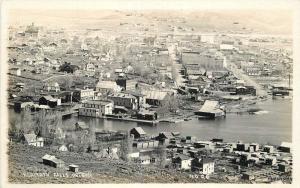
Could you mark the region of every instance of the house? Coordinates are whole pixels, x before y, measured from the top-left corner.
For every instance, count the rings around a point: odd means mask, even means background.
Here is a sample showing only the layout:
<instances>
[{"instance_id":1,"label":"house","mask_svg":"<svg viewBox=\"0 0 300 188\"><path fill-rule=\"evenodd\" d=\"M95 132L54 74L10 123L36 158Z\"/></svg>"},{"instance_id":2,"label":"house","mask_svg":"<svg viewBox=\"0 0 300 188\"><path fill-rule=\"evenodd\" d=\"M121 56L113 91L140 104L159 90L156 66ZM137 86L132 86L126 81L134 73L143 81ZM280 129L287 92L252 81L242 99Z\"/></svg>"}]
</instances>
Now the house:
<instances>
[{"instance_id":1,"label":"house","mask_svg":"<svg viewBox=\"0 0 300 188\"><path fill-rule=\"evenodd\" d=\"M57 82L53 82L51 83L45 83L44 87L43 85L43 90L50 92L59 92L60 91L60 87L58 83Z\"/></svg>"},{"instance_id":2,"label":"house","mask_svg":"<svg viewBox=\"0 0 300 188\"><path fill-rule=\"evenodd\" d=\"M26 101L22 102L23 101L18 101L14 103L14 108L15 112L21 112L23 110L28 110L34 108L36 108L36 104L34 104L34 103L30 101Z\"/></svg>"},{"instance_id":3,"label":"house","mask_svg":"<svg viewBox=\"0 0 300 188\"><path fill-rule=\"evenodd\" d=\"M267 157L266 157L265 161L266 165L275 165L277 161L276 158L277 157L269 156Z\"/></svg>"},{"instance_id":4,"label":"house","mask_svg":"<svg viewBox=\"0 0 300 188\"><path fill-rule=\"evenodd\" d=\"M255 179L255 177L253 173L249 172L244 172L246 173L243 173L241 178L245 180L246 180L250 181Z\"/></svg>"},{"instance_id":5,"label":"house","mask_svg":"<svg viewBox=\"0 0 300 188\"><path fill-rule=\"evenodd\" d=\"M248 151L249 147L249 144L247 143L238 143L237 146L237 151Z\"/></svg>"},{"instance_id":6,"label":"house","mask_svg":"<svg viewBox=\"0 0 300 188\"><path fill-rule=\"evenodd\" d=\"M283 151L281 152L291 153L292 149L292 143L286 142L282 142L280 146L279 145L278 150Z\"/></svg>"},{"instance_id":7,"label":"house","mask_svg":"<svg viewBox=\"0 0 300 188\"><path fill-rule=\"evenodd\" d=\"M52 108L56 107L57 106L61 105L61 99L57 99L52 97L53 96L47 95L49 96L42 96L39 100L39 105L46 105Z\"/></svg>"},{"instance_id":8,"label":"house","mask_svg":"<svg viewBox=\"0 0 300 188\"><path fill-rule=\"evenodd\" d=\"M150 164L150 156L141 156L137 158L137 162L143 165L147 165Z\"/></svg>"},{"instance_id":9,"label":"house","mask_svg":"<svg viewBox=\"0 0 300 188\"><path fill-rule=\"evenodd\" d=\"M72 164L70 165L69 166L69 171L74 172L78 172L79 170L79 166L77 165Z\"/></svg>"},{"instance_id":10,"label":"house","mask_svg":"<svg viewBox=\"0 0 300 188\"><path fill-rule=\"evenodd\" d=\"M274 151L274 146L266 145L265 145L263 149L263 151L269 153L273 153Z\"/></svg>"},{"instance_id":11,"label":"house","mask_svg":"<svg viewBox=\"0 0 300 188\"><path fill-rule=\"evenodd\" d=\"M125 90L127 91L123 91L123 93L132 95L133 96L137 98L137 105L138 109L142 108L146 104L145 95L142 94L142 93L135 91L129 90Z\"/></svg>"},{"instance_id":12,"label":"house","mask_svg":"<svg viewBox=\"0 0 300 188\"><path fill-rule=\"evenodd\" d=\"M134 139L141 138L143 138L147 136L146 132L140 127L136 127L130 130L130 134L134 136Z\"/></svg>"},{"instance_id":13,"label":"house","mask_svg":"<svg viewBox=\"0 0 300 188\"><path fill-rule=\"evenodd\" d=\"M126 107L127 109L136 110L138 109L138 99L134 96L130 94L124 93L111 93L113 94L109 94L107 98L113 101L115 105L122 106Z\"/></svg>"},{"instance_id":14,"label":"house","mask_svg":"<svg viewBox=\"0 0 300 188\"><path fill-rule=\"evenodd\" d=\"M107 115L111 115L113 110L114 104L112 101L108 100L91 100L83 103L81 108L79 108L79 115L81 116L98 117L102 117Z\"/></svg>"},{"instance_id":15,"label":"house","mask_svg":"<svg viewBox=\"0 0 300 188\"><path fill-rule=\"evenodd\" d=\"M79 121L77 123L76 121L75 127L75 131L89 130L89 127L84 123L86 122Z\"/></svg>"},{"instance_id":16,"label":"house","mask_svg":"<svg viewBox=\"0 0 300 188\"><path fill-rule=\"evenodd\" d=\"M200 159L198 158L194 158L192 161L192 167L191 167L193 171L196 171L201 173L202 174L209 175L213 173L214 173L214 161L212 159L208 158L204 158Z\"/></svg>"},{"instance_id":17,"label":"house","mask_svg":"<svg viewBox=\"0 0 300 188\"><path fill-rule=\"evenodd\" d=\"M17 75L17 76L21 76L21 69L19 68L11 68L10 70L10 74Z\"/></svg>"},{"instance_id":18,"label":"house","mask_svg":"<svg viewBox=\"0 0 300 188\"><path fill-rule=\"evenodd\" d=\"M96 91L101 93L102 94L106 94L115 92L119 92L121 91L121 87L116 84L116 82L112 81L104 81L100 80L97 84L95 90Z\"/></svg>"},{"instance_id":19,"label":"house","mask_svg":"<svg viewBox=\"0 0 300 188\"><path fill-rule=\"evenodd\" d=\"M182 154L176 154L176 156L172 158L172 163L174 166L174 167L178 169L188 170L192 169L191 168L192 157L191 159L189 156Z\"/></svg>"},{"instance_id":20,"label":"house","mask_svg":"<svg viewBox=\"0 0 300 188\"><path fill-rule=\"evenodd\" d=\"M75 65L73 65L69 63L65 62L64 64L60 66L59 70L60 72L73 73L77 70L79 70L79 67Z\"/></svg>"},{"instance_id":21,"label":"house","mask_svg":"<svg viewBox=\"0 0 300 188\"><path fill-rule=\"evenodd\" d=\"M75 89L74 93L73 91L72 100L75 102L79 102L85 100L93 100L95 96L95 91L92 89L88 89L88 88L86 89Z\"/></svg>"},{"instance_id":22,"label":"house","mask_svg":"<svg viewBox=\"0 0 300 188\"><path fill-rule=\"evenodd\" d=\"M259 150L259 144L257 143L252 143L251 142L250 147L253 147L253 151L255 152Z\"/></svg>"},{"instance_id":23,"label":"house","mask_svg":"<svg viewBox=\"0 0 300 188\"><path fill-rule=\"evenodd\" d=\"M116 80L116 84L125 89L126 90L131 91L135 91L137 86L137 81L132 79L132 80L122 78L122 79L120 78Z\"/></svg>"},{"instance_id":24,"label":"house","mask_svg":"<svg viewBox=\"0 0 300 188\"><path fill-rule=\"evenodd\" d=\"M278 163L278 170L281 172L289 172L291 170L290 166L284 163L280 163L279 165Z\"/></svg>"},{"instance_id":25,"label":"house","mask_svg":"<svg viewBox=\"0 0 300 188\"><path fill-rule=\"evenodd\" d=\"M37 147L43 147L44 145L44 138L42 137L38 137L36 134L32 133L30 134L25 134L23 135L21 141L22 139L22 142L28 145L34 146Z\"/></svg>"},{"instance_id":26,"label":"house","mask_svg":"<svg viewBox=\"0 0 300 188\"><path fill-rule=\"evenodd\" d=\"M95 75L95 65L92 63L87 63L85 67L85 72L86 70L85 75L86 76L91 77Z\"/></svg>"}]
</instances>

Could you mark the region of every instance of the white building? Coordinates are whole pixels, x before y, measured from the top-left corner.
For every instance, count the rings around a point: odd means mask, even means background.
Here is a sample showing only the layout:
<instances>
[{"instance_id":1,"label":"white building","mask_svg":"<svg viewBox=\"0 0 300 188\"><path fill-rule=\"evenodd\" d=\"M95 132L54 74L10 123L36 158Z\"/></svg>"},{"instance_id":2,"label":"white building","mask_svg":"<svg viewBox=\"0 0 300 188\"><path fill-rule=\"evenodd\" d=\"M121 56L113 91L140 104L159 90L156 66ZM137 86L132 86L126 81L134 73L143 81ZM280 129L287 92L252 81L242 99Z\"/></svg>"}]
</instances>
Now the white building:
<instances>
[{"instance_id":1,"label":"white building","mask_svg":"<svg viewBox=\"0 0 300 188\"><path fill-rule=\"evenodd\" d=\"M37 147L43 147L44 145L44 139L41 137L39 137L35 134L24 134L23 138L23 142L26 144Z\"/></svg>"},{"instance_id":2,"label":"white building","mask_svg":"<svg viewBox=\"0 0 300 188\"><path fill-rule=\"evenodd\" d=\"M79 115L81 116L98 117L102 117L106 115L111 115L113 110L114 105L112 101L108 100L92 100L83 103L81 108L79 108Z\"/></svg>"},{"instance_id":3,"label":"white building","mask_svg":"<svg viewBox=\"0 0 300 188\"><path fill-rule=\"evenodd\" d=\"M201 42L205 43L214 44L214 42L215 36L213 35L206 34L208 35L201 35L200 39L201 41Z\"/></svg>"},{"instance_id":4,"label":"white building","mask_svg":"<svg viewBox=\"0 0 300 188\"><path fill-rule=\"evenodd\" d=\"M99 81L96 86L96 90L95 88L96 91L101 93L103 94L107 94L109 92L119 92L121 91L121 87L117 85L115 81Z\"/></svg>"},{"instance_id":5,"label":"white building","mask_svg":"<svg viewBox=\"0 0 300 188\"><path fill-rule=\"evenodd\" d=\"M60 91L60 87L58 83L56 82L52 82L54 83L46 83L43 88L45 90L49 92L52 91L52 92L56 92Z\"/></svg>"},{"instance_id":6,"label":"white building","mask_svg":"<svg viewBox=\"0 0 300 188\"><path fill-rule=\"evenodd\" d=\"M235 47L231 44L220 44L220 50L233 50L234 48Z\"/></svg>"},{"instance_id":7,"label":"white building","mask_svg":"<svg viewBox=\"0 0 300 188\"><path fill-rule=\"evenodd\" d=\"M181 154L177 154L179 155L175 156L175 158L173 158L173 164L174 164L176 168L187 170L191 169L191 166L192 158L189 157L189 156Z\"/></svg>"}]
</instances>

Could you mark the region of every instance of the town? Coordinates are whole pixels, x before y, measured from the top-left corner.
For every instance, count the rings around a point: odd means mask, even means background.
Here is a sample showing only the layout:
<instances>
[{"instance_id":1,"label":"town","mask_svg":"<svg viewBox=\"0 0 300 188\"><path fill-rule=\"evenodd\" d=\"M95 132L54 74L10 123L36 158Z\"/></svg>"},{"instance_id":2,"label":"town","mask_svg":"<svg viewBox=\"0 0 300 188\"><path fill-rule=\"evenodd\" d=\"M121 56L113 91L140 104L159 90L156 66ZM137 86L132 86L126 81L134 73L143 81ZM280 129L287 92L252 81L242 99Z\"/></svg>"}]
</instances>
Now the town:
<instances>
[{"instance_id":1,"label":"town","mask_svg":"<svg viewBox=\"0 0 300 188\"><path fill-rule=\"evenodd\" d=\"M291 100L293 96L292 81L293 76L292 39L269 36L255 36L232 33L194 33L194 28L186 26L184 18L169 18L167 28L162 32L153 32L157 25L167 20L153 16L152 22L143 23L121 22L116 26L120 32L113 32L113 28L106 29L90 28L75 30L64 28L55 29L35 24L15 26L9 26L8 57L8 69L9 149L10 181L15 182L58 183L57 174L49 177L49 173L63 173L63 182L77 183L90 182L102 183L113 182L209 182L250 183L292 183L292 144L284 141L279 145L240 141L232 142L219 137L208 140L174 131L168 131L149 134L140 126L123 130L104 130L86 123L80 118L101 119L112 121L129 122L156 127L164 123L175 124L197 118L200 122L226 119L227 114L240 114L255 115L265 112L251 105L268 100ZM47 174L47 177L21 175L29 172ZM64 124L65 119L77 118L76 123L71 125ZM139 15L125 14L128 18ZM126 32L132 27L136 32ZM24 155L16 155L22 151Z\"/></svg>"}]
</instances>

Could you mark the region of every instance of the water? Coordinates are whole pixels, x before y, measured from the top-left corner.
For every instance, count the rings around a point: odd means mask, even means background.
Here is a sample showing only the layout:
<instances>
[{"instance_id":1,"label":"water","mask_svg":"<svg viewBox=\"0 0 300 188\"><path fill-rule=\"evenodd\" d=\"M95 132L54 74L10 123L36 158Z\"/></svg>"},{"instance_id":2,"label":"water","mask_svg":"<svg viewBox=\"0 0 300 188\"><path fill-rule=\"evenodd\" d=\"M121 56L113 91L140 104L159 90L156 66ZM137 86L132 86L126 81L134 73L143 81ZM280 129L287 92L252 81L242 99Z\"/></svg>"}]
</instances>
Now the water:
<instances>
[{"instance_id":1,"label":"water","mask_svg":"<svg viewBox=\"0 0 300 188\"><path fill-rule=\"evenodd\" d=\"M165 123L161 123L155 126L132 122L128 122L81 117L73 117L64 121L64 126L73 126L78 120L86 122L89 125L94 125L97 129L114 130L128 130L139 125L150 135L156 135L160 132L164 131L177 132L181 132L181 135L190 135L195 136L202 140L209 140L213 138L222 138L226 141L234 141L241 140L247 142L256 142L264 144L266 143L279 144L283 141L292 142L292 102L289 100L268 100L252 106L254 108L260 108L265 112L255 115L247 115L227 114L226 119L208 120L202 120L194 119L175 124Z\"/></svg>"},{"instance_id":2,"label":"water","mask_svg":"<svg viewBox=\"0 0 300 188\"><path fill-rule=\"evenodd\" d=\"M292 102L289 100L268 100L251 106L251 108L257 108L262 109L262 112L255 115L243 114L245 115L227 114L226 118L214 120L203 120L194 119L175 124L169 123L160 123L155 126L133 122L129 122L113 120L108 120L93 118L74 116L63 121L64 128L74 127L74 124L78 121L84 121L87 125L96 127L96 129L115 130L128 130L139 125L150 135L156 135L160 132L166 131L173 132L179 132L183 135L187 136L188 135L195 136L202 140L209 140L213 138L222 138L226 141L234 141L241 140L247 142L257 142L263 144L268 143L275 144L279 144L284 141L288 142L292 142ZM11 112L10 119L16 118L20 114L16 114L12 109L8 112Z\"/></svg>"}]
</instances>

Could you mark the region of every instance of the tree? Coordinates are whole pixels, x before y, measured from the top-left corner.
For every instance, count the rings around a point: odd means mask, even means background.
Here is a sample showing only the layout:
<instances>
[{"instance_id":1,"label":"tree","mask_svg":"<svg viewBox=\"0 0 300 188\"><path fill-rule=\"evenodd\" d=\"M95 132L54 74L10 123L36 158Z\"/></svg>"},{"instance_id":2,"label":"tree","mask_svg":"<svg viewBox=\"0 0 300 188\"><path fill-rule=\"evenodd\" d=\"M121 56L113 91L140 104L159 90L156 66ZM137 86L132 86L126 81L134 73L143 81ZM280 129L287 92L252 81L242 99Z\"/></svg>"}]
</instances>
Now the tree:
<instances>
[{"instance_id":1,"label":"tree","mask_svg":"<svg viewBox=\"0 0 300 188\"><path fill-rule=\"evenodd\" d=\"M129 132L127 132L127 135L126 133L125 138L123 142L121 142L120 153L120 158L126 161L127 161L131 160L128 158L128 153L129 155L132 151L132 144L133 138L131 137Z\"/></svg>"},{"instance_id":2,"label":"tree","mask_svg":"<svg viewBox=\"0 0 300 188\"><path fill-rule=\"evenodd\" d=\"M34 131L34 127L33 124L34 124L31 113L29 112L31 111L26 109L21 112L21 125L20 130L25 134L29 133L33 131Z\"/></svg>"}]
</instances>

